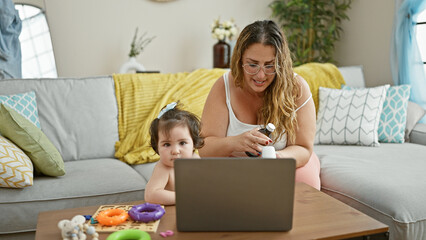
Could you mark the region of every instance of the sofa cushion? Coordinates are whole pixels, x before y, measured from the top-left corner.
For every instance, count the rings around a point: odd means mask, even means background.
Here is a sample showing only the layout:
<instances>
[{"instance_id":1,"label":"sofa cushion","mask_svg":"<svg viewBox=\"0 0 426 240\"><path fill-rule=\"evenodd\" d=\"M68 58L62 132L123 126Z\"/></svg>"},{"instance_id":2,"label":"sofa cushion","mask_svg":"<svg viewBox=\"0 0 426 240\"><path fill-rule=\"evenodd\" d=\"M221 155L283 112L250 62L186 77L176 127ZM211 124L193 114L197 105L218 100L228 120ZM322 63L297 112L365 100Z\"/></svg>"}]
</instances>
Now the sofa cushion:
<instances>
[{"instance_id":1,"label":"sofa cushion","mask_svg":"<svg viewBox=\"0 0 426 240\"><path fill-rule=\"evenodd\" d=\"M350 144L370 146L379 146L377 131L385 97L389 85L377 87L366 89L359 89L347 90L333 89L320 87L319 94L319 108L316 125L315 144Z\"/></svg>"},{"instance_id":2,"label":"sofa cushion","mask_svg":"<svg viewBox=\"0 0 426 240\"><path fill-rule=\"evenodd\" d=\"M59 209L117 203L140 200L144 200L144 192L146 180L128 165L116 159L106 158L102 159L96 159L64 162L67 170L67 174L61 177L38 177L34 179L34 183L32 187L21 189L15 189L3 188L0 197L0 209L2 209L2 214L0 214L0 234L16 232L32 231L36 230L37 218L39 212ZM90 215L94 213L80 213L84 215Z\"/></svg>"},{"instance_id":3,"label":"sofa cushion","mask_svg":"<svg viewBox=\"0 0 426 240\"><path fill-rule=\"evenodd\" d=\"M31 160L37 173L41 173L50 176L61 176L65 174L64 163L60 154L42 131L20 114L14 110L0 103L0 133L11 140L23 150L24 150Z\"/></svg>"},{"instance_id":4,"label":"sofa cushion","mask_svg":"<svg viewBox=\"0 0 426 240\"><path fill-rule=\"evenodd\" d=\"M4 96L0 96L0 102L13 109L22 115L31 122L39 128L40 128L40 126L37 107L36 97L35 92L31 91L31 92L16 94Z\"/></svg>"},{"instance_id":5,"label":"sofa cushion","mask_svg":"<svg viewBox=\"0 0 426 240\"><path fill-rule=\"evenodd\" d=\"M113 157L115 152L114 145L118 138L118 120L117 104L115 96L114 83L111 76L102 76L98 77L76 78L34 79L20 79L4 80L0 81L0 95L7 95L31 91L35 92L37 96L37 104L40 122L43 131L58 150L65 161L96 158Z\"/></svg>"},{"instance_id":6,"label":"sofa cushion","mask_svg":"<svg viewBox=\"0 0 426 240\"><path fill-rule=\"evenodd\" d=\"M425 237L423 231L426 227L426 209L423 204L426 197L426 176L423 172L426 168L426 146L409 143L382 143L379 148L372 148L357 146L329 145L315 145L314 150L320 158L321 166L321 176L322 190L351 206L390 226L390 235L392 239L421 239Z\"/></svg>"},{"instance_id":7,"label":"sofa cushion","mask_svg":"<svg viewBox=\"0 0 426 240\"><path fill-rule=\"evenodd\" d=\"M135 171L136 171L142 176L143 176L146 181L147 182L148 182L152 175L153 170L155 166L158 162L158 161L156 162L141 164L137 164L131 165Z\"/></svg>"},{"instance_id":8,"label":"sofa cushion","mask_svg":"<svg viewBox=\"0 0 426 240\"><path fill-rule=\"evenodd\" d=\"M364 88L365 86L365 81L363 71L363 66L361 65L355 65L351 66L342 66L338 67L338 68L342 75L347 86Z\"/></svg>"},{"instance_id":9,"label":"sofa cushion","mask_svg":"<svg viewBox=\"0 0 426 240\"><path fill-rule=\"evenodd\" d=\"M0 187L19 188L27 187L28 186L32 186L33 182L33 165L29 157L20 149L8 139L0 135Z\"/></svg>"}]
</instances>

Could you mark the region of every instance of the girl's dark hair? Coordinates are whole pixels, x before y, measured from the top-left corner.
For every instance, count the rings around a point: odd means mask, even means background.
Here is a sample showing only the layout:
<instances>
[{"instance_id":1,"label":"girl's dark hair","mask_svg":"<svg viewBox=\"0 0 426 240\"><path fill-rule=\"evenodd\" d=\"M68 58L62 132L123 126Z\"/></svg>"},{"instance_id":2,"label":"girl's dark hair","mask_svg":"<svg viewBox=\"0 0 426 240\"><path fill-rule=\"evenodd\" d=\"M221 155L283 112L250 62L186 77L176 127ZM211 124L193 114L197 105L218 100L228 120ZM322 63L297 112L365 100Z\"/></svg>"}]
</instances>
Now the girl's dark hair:
<instances>
[{"instance_id":1,"label":"girl's dark hair","mask_svg":"<svg viewBox=\"0 0 426 240\"><path fill-rule=\"evenodd\" d=\"M200 136L201 123L199 118L194 114L190 112L180 109L180 103L176 107L166 112L159 118L154 119L150 126L151 146L158 155L158 149L159 131L163 131L166 135L169 135L171 129L177 126L187 126L194 144L194 148L197 149L201 148L204 144L204 138Z\"/></svg>"}]
</instances>

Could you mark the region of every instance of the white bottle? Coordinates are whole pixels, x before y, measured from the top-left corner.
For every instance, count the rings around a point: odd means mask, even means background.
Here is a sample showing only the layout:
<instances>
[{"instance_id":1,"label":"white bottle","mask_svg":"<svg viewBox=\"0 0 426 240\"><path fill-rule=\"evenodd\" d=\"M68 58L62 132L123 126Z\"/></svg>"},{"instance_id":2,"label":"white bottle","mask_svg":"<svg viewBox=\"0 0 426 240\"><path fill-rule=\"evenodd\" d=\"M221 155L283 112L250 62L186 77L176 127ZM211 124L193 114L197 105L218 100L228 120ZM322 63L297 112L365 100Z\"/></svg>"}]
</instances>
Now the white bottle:
<instances>
[{"instance_id":1,"label":"white bottle","mask_svg":"<svg viewBox=\"0 0 426 240\"><path fill-rule=\"evenodd\" d=\"M276 158L276 152L274 146L264 146L262 150L262 158Z\"/></svg>"},{"instance_id":2,"label":"white bottle","mask_svg":"<svg viewBox=\"0 0 426 240\"><path fill-rule=\"evenodd\" d=\"M275 128L275 125L271 123L268 123L264 128L257 130L260 132L267 136L267 137L271 138L271 133L274 132ZM246 154L250 157L258 157L250 152L246 152Z\"/></svg>"}]
</instances>

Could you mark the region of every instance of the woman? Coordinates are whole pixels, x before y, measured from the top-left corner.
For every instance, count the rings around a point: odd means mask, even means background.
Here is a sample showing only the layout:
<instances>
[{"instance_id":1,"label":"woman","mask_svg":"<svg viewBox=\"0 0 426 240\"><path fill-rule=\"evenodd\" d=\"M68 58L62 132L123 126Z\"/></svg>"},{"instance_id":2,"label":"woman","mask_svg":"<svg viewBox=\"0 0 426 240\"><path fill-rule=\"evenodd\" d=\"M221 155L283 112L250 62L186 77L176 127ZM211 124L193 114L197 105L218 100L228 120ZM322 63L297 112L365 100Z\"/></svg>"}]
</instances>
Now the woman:
<instances>
[{"instance_id":1,"label":"woman","mask_svg":"<svg viewBox=\"0 0 426 240\"><path fill-rule=\"evenodd\" d=\"M302 77L293 73L292 62L286 39L277 25L273 21L265 20L252 23L243 29L236 43L231 61L231 71L226 73L215 82L206 101L202 117L202 134L205 138L205 146L198 151L202 157L245 156L246 151L260 155L263 146L273 142L278 158L294 158L296 162L296 181L302 181L318 189L320 188L319 171L320 167L318 158L313 152L313 146L316 122L315 108L308 84ZM258 128L272 122L277 127L271 139L259 132Z\"/></svg>"}]
</instances>

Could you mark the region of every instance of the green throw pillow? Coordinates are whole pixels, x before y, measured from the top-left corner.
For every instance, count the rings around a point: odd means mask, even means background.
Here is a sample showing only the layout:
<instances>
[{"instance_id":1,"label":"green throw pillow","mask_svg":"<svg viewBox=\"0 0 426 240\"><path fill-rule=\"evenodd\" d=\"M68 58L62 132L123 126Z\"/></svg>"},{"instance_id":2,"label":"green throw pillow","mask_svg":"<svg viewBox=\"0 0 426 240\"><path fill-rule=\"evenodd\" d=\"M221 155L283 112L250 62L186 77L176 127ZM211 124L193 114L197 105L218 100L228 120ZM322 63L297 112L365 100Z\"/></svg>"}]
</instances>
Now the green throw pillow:
<instances>
[{"instance_id":1,"label":"green throw pillow","mask_svg":"<svg viewBox=\"0 0 426 240\"><path fill-rule=\"evenodd\" d=\"M12 141L27 154L32 161L34 165L36 172L39 173L50 176L61 176L65 174L63 159L58 151L43 132L19 113L12 109L2 104L0 105L0 133Z\"/></svg>"}]
</instances>

